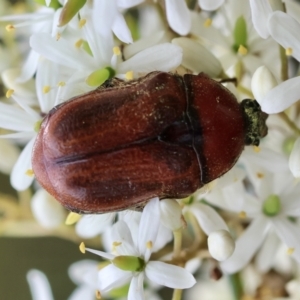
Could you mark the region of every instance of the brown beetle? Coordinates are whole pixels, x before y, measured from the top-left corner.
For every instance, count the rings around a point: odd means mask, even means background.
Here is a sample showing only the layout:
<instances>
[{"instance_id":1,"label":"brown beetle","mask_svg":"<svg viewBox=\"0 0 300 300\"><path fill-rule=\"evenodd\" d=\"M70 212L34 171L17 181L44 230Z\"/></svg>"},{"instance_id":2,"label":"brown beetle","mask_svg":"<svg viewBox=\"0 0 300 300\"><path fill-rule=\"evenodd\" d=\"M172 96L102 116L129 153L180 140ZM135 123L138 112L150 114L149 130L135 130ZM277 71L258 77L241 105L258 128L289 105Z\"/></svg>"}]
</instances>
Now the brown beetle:
<instances>
[{"instance_id":1,"label":"brown beetle","mask_svg":"<svg viewBox=\"0 0 300 300\"><path fill-rule=\"evenodd\" d=\"M256 101L245 100L239 105L233 94L222 85L203 74L182 76L161 72L152 72L144 77L128 83L118 80L112 80L105 86L83 95L74 98L52 109L43 121L33 149L32 164L35 175L40 184L69 210L82 213L99 213L121 210L138 206L153 197L166 198L180 198L188 196L205 184L219 177L231 169L239 157L245 145L258 145L260 137L266 136L267 130L265 122L266 117Z\"/></svg>"}]
</instances>

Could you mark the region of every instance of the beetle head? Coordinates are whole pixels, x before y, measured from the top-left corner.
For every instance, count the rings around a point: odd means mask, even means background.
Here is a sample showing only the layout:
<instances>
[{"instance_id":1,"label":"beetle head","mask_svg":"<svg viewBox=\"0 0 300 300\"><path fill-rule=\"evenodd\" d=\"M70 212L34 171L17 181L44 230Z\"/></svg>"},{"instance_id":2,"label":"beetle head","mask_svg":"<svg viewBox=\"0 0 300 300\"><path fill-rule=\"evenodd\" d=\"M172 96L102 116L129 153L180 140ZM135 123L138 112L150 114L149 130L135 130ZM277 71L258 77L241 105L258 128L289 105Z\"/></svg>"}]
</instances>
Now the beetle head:
<instances>
[{"instance_id":1,"label":"beetle head","mask_svg":"<svg viewBox=\"0 0 300 300\"><path fill-rule=\"evenodd\" d=\"M266 120L268 116L267 114L261 111L261 108L259 104L256 100L249 99L245 99L240 103L242 110L243 110L246 122L246 131L245 144L248 145L253 145L258 146L260 141L260 138L264 137L267 135L268 129L266 125Z\"/></svg>"}]
</instances>

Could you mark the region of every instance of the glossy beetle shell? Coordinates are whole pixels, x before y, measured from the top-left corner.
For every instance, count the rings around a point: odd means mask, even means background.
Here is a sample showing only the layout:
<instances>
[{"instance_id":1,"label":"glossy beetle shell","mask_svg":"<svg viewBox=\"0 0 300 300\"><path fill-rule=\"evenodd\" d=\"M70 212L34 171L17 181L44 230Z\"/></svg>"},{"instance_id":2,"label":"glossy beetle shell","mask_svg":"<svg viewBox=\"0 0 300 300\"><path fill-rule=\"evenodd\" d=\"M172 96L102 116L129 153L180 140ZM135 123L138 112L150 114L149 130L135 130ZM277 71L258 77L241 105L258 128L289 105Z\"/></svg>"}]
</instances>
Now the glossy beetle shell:
<instances>
[{"instance_id":1,"label":"glossy beetle shell","mask_svg":"<svg viewBox=\"0 0 300 300\"><path fill-rule=\"evenodd\" d=\"M112 87L102 88L74 98L52 109L43 121L33 149L32 164L36 178L42 186L68 209L83 213L98 213L120 210L138 206L153 197L166 198L181 198L189 195L205 184L219 177L232 168L244 148L248 122L244 112L234 96L224 87L204 74L180 76L161 72L153 72L138 80L127 83L115 80Z\"/></svg>"}]
</instances>

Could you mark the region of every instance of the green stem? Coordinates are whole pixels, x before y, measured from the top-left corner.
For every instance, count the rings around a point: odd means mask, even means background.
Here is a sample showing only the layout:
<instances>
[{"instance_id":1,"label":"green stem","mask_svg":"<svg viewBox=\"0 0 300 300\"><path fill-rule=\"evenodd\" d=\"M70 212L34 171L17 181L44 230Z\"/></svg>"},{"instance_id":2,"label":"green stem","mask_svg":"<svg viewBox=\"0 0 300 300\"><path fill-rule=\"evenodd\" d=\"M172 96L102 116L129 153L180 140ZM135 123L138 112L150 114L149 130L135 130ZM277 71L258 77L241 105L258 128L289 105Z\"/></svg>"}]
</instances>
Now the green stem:
<instances>
[{"instance_id":1,"label":"green stem","mask_svg":"<svg viewBox=\"0 0 300 300\"><path fill-rule=\"evenodd\" d=\"M231 285L234 298L234 300L238 300L242 299L243 293L243 288L239 273L234 273L236 274L229 275L228 277Z\"/></svg>"},{"instance_id":2,"label":"green stem","mask_svg":"<svg viewBox=\"0 0 300 300\"><path fill-rule=\"evenodd\" d=\"M288 78L288 62L286 54L286 50L281 46L278 47L280 47L279 52L280 50L281 69L281 77L282 81L286 81Z\"/></svg>"},{"instance_id":3,"label":"green stem","mask_svg":"<svg viewBox=\"0 0 300 300\"><path fill-rule=\"evenodd\" d=\"M174 289L173 293L172 300L181 300L182 294L182 290L180 289Z\"/></svg>"},{"instance_id":4,"label":"green stem","mask_svg":"<svg viewBox=\"0 0 300 300\"><path fill-rule=\"evenodd\" d=\"M180 229L173 231L174 239L174 244L173 255L174 259L176 259L180 258L182 242L182 230L180 227Z\"/></svg>"}]
</instances>

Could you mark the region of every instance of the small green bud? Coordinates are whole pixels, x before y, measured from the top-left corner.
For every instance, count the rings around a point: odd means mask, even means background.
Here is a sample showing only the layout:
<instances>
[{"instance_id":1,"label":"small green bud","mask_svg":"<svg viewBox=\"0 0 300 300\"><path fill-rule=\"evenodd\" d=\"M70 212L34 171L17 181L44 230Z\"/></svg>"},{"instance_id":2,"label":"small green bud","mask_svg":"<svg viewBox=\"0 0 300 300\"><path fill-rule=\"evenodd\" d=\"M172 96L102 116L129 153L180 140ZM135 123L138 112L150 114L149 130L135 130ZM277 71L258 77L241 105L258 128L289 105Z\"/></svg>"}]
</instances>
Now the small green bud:
<instances>
[{"instance_id":1,"label":"small green bud","mask_svg":"<svg viewBox=\"0 0 300 300\"><path fill-rule=\"evenodd\" d=\"M236 21L233 33L234 43L233 48L236 53L241 46L247 48L247 38L248 40L247 31L247 25L245 20L243 16L240 16Z\"/></svg>"},{"instance_id":2,"label":"small green bud","mask_svg":"<svg viewBox=\"0 0 300 300\"><path fill-rule=\"evenodd\" d=\"M276 195L271 195L264 201L263 206L263 213L267 216L271 217L275 216L280 212L281 206L280 198Z\"/></svg>"},{"instance_id":3,"label":"small green bud","mask_svg":"<svg viewBox=\"0 0 300 300\"><path fill-rule=\"evenodd\" d=\"M37 121L34 125L34 130L35 132L39 132L39 131L41 127L42 120Z\"/></svg>"},{"instance_id":4,"label":"small green bud","mask_svg":"<svg viewBox=\"0 0 300 300\"><path fill-rule=\"evenodd\" d=\"M103 84L104 82L110 78L110 73L108 69L106 68L102 69L100 69L93 72L87 77L86 82L89 86L99 86Z\"/></svg>"},{"instance_id":5,"label":"small green bud","mask_svg":"<svg viewBox=\"0 0 300 300\"><path fill-rule=\"evenodd\" d=\"M52 0L49 5L48 7L50 7L56 10L61 7L61 5L58 0ZM46 1L44 0L35 0L35 2L41 5L46 6L47 6L46 3Z\"/></svg>"},{"instance_id":6,"label":"small green bud","mask_svg":"<svg viewBox=\"0 0 300 300\"><path fill-rule=\"evenodd\" d=\"M129 288L129 284L128 284L121 286L121 287L110 290L108 294L109 294L110 298L117 299L122 298L126 298L128 294Z\"/></svg>"},{"instance_id":7,"label":"small green bud","mask_svg":"<svg viewBox=\"0 0 300 300\"><path fill-rule=\"evenodd\" d=\"M143 270L145 266L145 263L143 259L139 257L131 256L116 256L112 261L113 264L120 269L126 271L138 272Z\"/></svg>"},{"instance_id":8,"label":"small green bud","mask_svg":"<svg viewBox=\"0 0 300 300\"><path fill-rule=\"evenodd\" d=\"M68 0L66 4L64 6L60 15L59 22L59 27L66 25L79 11L85 4L86 2L86 0Z\"/></svg>"}]
</instances>

